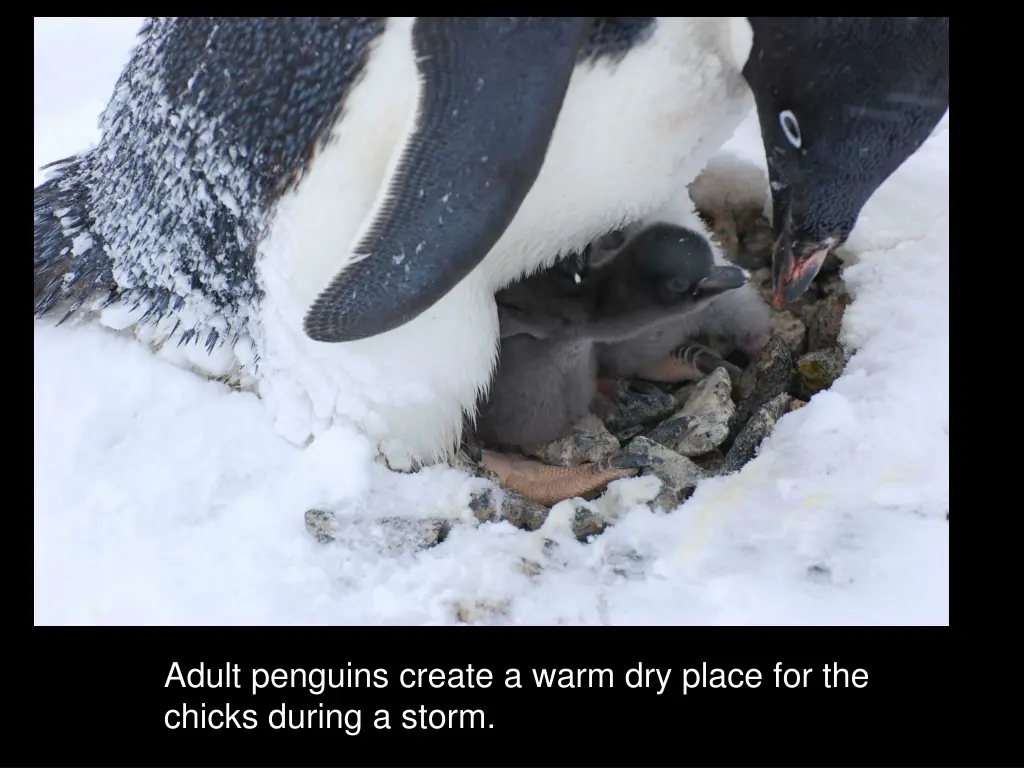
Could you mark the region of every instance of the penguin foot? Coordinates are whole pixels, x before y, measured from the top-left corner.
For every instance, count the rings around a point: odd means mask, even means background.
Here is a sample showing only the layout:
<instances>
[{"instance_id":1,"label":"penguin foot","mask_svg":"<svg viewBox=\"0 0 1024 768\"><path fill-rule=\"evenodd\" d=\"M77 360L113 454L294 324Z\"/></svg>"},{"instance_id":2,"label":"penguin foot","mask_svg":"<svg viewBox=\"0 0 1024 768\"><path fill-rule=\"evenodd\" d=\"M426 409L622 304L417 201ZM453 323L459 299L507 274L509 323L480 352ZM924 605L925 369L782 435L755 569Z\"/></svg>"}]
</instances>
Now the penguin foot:
<instances>
[{"instance_id":1,"label":"penguin foot","mask_svg":"<svg viewBox=\"0 0 1024 768\"><path fill-rule=\"evenodd\" d=\"M464 420L462 438L452 465L457 467L462 468L476 475L481 475L484 470L482 458L482 447L475 434L472 424L466 416Z\"/></svg>"},{"instance_id":2,"label":"penguin foot","mask_svg":"<svg viewBox=\"0 0 1024 768\"><path fill-rule=\"evenodd\" d=\"M691 344L680 347L667 357L644 367L637 373L638 377L652 381L671 383L701 380L719 367L725 368L733 384L739 381L742 371L738 366L726 360L709 347L697 344Z\"/></svg>"},{"instance_id":3,"label":"penguin foot","mask_svg":"<svg viewBox=\"0 0 1024 768\"><path fill-rule=\"evenodd\" d=\"M644 366L637 371L637 376L646 380L667 383L677 383L689 381L699 381L704 375L689 362L673 354L656 362Z\"/></svg>"},{"instance_id":4,"label":"penguin foot","mask_svg":"<svg viewBox=\"0 0 1024 768\"><path fill-rule=\"evenodd\" d=\"M497 476L502 487L516 492L534 501L549 507L563 500L593 493L602 489L611 481L636 475L640 469L659 462L652 457L624 452L605 460L568 467L556 467L520 456L483 450L483 461L485 468Z\"/></svg>"}]
</instances>

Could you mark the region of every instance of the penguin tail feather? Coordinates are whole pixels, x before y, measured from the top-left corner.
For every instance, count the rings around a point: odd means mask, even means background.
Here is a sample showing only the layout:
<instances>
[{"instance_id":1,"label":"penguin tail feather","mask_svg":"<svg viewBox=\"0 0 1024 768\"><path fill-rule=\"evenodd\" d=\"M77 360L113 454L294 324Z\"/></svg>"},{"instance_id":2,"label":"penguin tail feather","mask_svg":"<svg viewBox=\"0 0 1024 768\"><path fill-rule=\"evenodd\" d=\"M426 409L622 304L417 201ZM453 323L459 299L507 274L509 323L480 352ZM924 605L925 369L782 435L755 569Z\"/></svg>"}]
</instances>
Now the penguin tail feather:
<instances>
[{"instance_id":1,"label":"penguin tail feather","mask_svg":"<svg viewBox=\"0 0 1024 768\"><path fill-rule=\"evenodd\" d=\"M86 180L88 155L67 158L46 166L51 172L50 178L34 189L34 315L40 317L60 311L65 312L57 324L65 322L93 297L103 297L102 306L107 306L117 298L117 287L112 275L112 261L93 229L94 222L89 214L89 196Z\"/></svg>"}]
</instances>

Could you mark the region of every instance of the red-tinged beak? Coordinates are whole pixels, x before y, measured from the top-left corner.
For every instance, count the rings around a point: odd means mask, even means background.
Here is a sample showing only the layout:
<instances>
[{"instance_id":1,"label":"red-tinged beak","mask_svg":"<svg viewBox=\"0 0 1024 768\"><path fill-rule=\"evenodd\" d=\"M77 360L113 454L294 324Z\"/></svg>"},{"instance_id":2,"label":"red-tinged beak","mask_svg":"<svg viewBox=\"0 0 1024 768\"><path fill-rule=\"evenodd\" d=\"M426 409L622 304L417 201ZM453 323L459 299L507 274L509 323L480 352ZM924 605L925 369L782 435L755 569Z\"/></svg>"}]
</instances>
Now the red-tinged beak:
<instances>
[{"instance_id":1,"label":"red-tinged beak","mask_svg":"<svg viewBox=\"0 0 1024 768\"><path fill-rule=\"evenodd\" d=\"M773 283L774 303L778 307L794 302L806 291L819 271L829 252L830 243L821 243L807 247L782 245L782 248L777 246L773 258Z\"/></svg>"}]
</instances>

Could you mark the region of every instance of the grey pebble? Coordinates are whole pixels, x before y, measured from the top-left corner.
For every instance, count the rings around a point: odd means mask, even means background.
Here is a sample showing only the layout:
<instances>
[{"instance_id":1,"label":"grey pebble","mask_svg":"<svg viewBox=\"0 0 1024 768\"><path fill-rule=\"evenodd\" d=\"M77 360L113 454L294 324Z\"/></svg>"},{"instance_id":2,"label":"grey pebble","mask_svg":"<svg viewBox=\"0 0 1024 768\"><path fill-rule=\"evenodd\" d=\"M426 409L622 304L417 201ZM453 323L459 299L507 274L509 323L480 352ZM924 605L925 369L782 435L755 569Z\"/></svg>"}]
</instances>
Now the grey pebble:
<instances>
[{"instance_id":1,"label":"grey pebble","mask_svg":"<svg viewBox=\"0 0 1024 768\"><path fill-rule=\"evenodd\" d=\"M771 338L758 357L744 372L737 387L736 395L738 402L732 424L732 434L737 434L760 407L780 394L788 390L791 380L793 364L789 347L781 337L777 335Z\"/></svg>"},{"instance_id":2,"label":"grey pebble","mask_svg":"<svg viewBox=\"0 0 1024 768\"><path fill-rule=\"evenodd\" d=\"M425 549L443 542L452 528L451 520L436 518L420 518L386 517L375 518L339 516L330 510L310 509L305 512L305 526L320 544L325 544L341 539L349 543L363 543L396 553Z\"/></svg>"},{"instance_id":3,"label":"grey pebble","mask_svg":"<svg viewBox=\"0 0 1024 768\"><path fill-rule=\"evenodd\" d=\"M717 474L727 474L737 471L754 457L761 443L772 431L777 421L785 412L792 398L788 393L782 393L762 405L746 423L733 442L723 462L717 470Z\"/></svg>"},{"instance_id":4,"label":"grey pebble","mask_svg":"<svg viewBox=\"0 0 1024 768\"><path fill-rule=\"evenodd\" d=\"M845 367L845 358L842 348L833 346L808 353L797 360L792 376L791 389L793 395L805 401L809 400L814 394L827 389L840 377Z\"/></svg>"},{"instance_id":5,"label":"grey pebble","mask_svg":"<svg viewBox=\"0 0 1024 768\"><path fill-rule=\"evenodd\" d=\"M705 474L704 470L690 459L646 437L637 437L628 444L627 451L660 459L661 463L644 470L644 474L654 475L662 481L662 489L653 504L666 510L672 510L689 497Z\"/></svg>"},{"instance_id":6,"label":"grey pebble","mask_svg":"<svg viewBox=\"0 0 1024 768\"><path fill-rule=\"evenodd\" d=\"M647 437L687 457L705 454L721 445L728 435L730 422L735 410L731 395L732 387L728 372L720 366L696 384L679 413L658 425L648 432Z\"/></svg>"}]
</instances>

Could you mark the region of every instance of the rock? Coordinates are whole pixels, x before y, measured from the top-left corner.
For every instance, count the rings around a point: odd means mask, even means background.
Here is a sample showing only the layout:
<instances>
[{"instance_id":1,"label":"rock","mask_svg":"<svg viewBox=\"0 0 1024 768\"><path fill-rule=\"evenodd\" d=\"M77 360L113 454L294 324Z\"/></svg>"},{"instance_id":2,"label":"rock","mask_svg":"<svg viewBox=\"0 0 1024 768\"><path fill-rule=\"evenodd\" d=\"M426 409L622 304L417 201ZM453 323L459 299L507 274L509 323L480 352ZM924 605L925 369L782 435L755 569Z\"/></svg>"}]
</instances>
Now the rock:
<instances>
[{"instance_id":1,"label":"rock","mask_svg":"<svg viewBox=\"0 0 1024 768\"><path fill-rule=\"evenodd\" d=\"M553 505L545 522L545 531L548 536L557 536L567 531L571 533L576 540L582 543L588 543L591 538L603 533L611 522L602 515L597 505L580 498L571 498L559 502ZM550 556L558 547L557 542L547 537L544 544L545 550L545 559L550 560Z\"/></svg>"},{"instance_id":2,"label":"rock","mask_svg":"<svg viewBox=\"0 0 1024 768\"><path fill-rule=\"evenodd\" d=\"M628 442L633 438L641 434L645 431L646 427L645 425L638 425L623 430L614 432L615 437L619 440L620 444Z\"/></svg>"},{"instance_id":3,"label":"rock","mask_svg":"<svg viewBox=\"0 0 1024 768\"><path fill-rule=\"evenodd\" d=\"M521 558L520 565L521 570L529 577L535 577L541 574L544 569L543 565L535 561L524 558Z\"/></svg>"},{"instance_id":4,"label":"rock","mask_svg":"<svg viewBox=\"0 0 1024 768\"><path fill-rule=\"evenodd\" d=\"M808 289L798 300L787 305L785 309L800 320L806 331L814 321L821 302L821 295L816 285L812 283ZM791 349L795 355L806 349L806 334L797 347L796 331L794 327Z\"/></svg>"},{"instance_id":5,"label":"rock","mask_svg":"<svg viewBox=\"0 0 1024 768\"><path fill-rule=\"evenodd\" d=\"M310 509L305 512L306 529L323 545L341 538L350 543L362 540L379 548L398 553L429 548L443 542L452 528L451 521L438 518L418 518L384 517L378 518L348 517L340 518L330 510Z\"/></svg>"},{"instance_id":6,"label":"rock","mask_svg":"<svg viewBox=\"0 0 1024 768\"><path fill-rule=\"evenodd\" d=\"M505 615L510 607L509 600L493 601L460 602L455 606L457 620L462 623L472 624Z\"/></svg>"},{"instance_id":7,"label":"rock","mask_svg":"<svg viewBox=\"0 0 1024 768\"><path fill-rule=\"evenodd\" d=\"M788 412L794 411L805 406L807 403L806 401L796 398L792 398L789 404L786 409L787 413Z\"/></svg>"},{"instance_id":8,"label":"rock","mask_svg":"<svg viewBox=\"0 0 1024 768\"><path fill-rule=\"evenodd\" d=\"M589 462L593 462L612 457L620 448L619 442L610 432L597 416L589 414L579 421L567 436L547 444L523 449L525 453L550 465L567 467Z\"/></svg>"},{"instance_id":9,"label":"rock","mask_svg":"<svg viewBox=\"0 0 1024 768\"><path fill-rule=\"evenodd\" d=\"M792 356L797 356L803 353L806 346L807 328L802 320L795 314L787 309L779 309L773 308L771 315L771 328L773 335L778 335L784 340Z\"/></svg>"},{"instance_id":10,"label":"rock","mask_svg":"<svg viewBox=\"0 0 1024 768\"><path fill-rule=\"evenodd\" d=\"M631 429L657 423L672 415L678 408L675 397L655 385L642 382L625 382L621 388L621 393L615 402L615 406L605 418L604 424L610 432L619 435Z\"/></svg>"},{"instance_id":11,"label":"rock","mask_svg":"<svg viewBox=\"0 0 1024 768\"><path fill-rule=\"evenodd\" d=\"M838 347L831 347L806 354L797 360L792 378L791 389L793 394L804 401L808 400L816 393L829 388L842 373L845 367L845 359L842 349Z\"/></svg>"},{"instance_id":12,"label":"rock","mask_svg":"<svg viewBox=\"0 0 1024 768\"><path fill-rule=\"evenodd\" d=\"M683 408L696 389L696 383L687 383L682 386L673 393L673 396L676 403L676 410Z\"/></svg>"},{"instance_id":13,"label":"rock","mask_svg":"<svg viewBox=\"0 0 1024 768\"><path fill-rule=\"evenodd\" d=\"M335 540L334 514L326 510L312 509L306 511L305 516L305 524L308 532L312 534L319 543L325 544Z\"/></svg>"},{"instance_id":14,"label":"rock","mask_svg":"<svg viewBox=\"0 0 1024 768\"><path fill-rule=\"evenodd\" d=\"M473 495L469 505L477 520L481 522L498 522L505 519L515 527L529 531L534 531L540 528L548 516L548 508L516 492L503 489L489 488Z\"/></svg>"},{"instance_id":15,"label":"rock","mask_svg":"<svg viewBox=\"0 0 1024 768\"><path fill-rule=\"evenodd\" d=\"M807 344L808 351L813 352L837 345L841 329L844 313L851 300L844 288L836 290L819 302L812 322L809 326Z\"/></svg>"},{"instance_id":16,"label":"rock","mask_svg":"<svg viewBox=\"0 0 1024 768\"><path fill-rule=\"evenodd\" d=\"M746 423L733 442L722 464L718 470L718 474L726 474L737 471L755 456L758 447L766 436L771 433L777 420L784 414L791 399L790 395L784 393L776 396L760 407Z\"/></svg>"},{"instance_id":17,"label":"rock","mask_svg":"<svg viewBox=\"0 0 1024 768\"><path fill-rule=\"evenodd\" d=\"M499 502L496 499L496 493L494 488L487 488L483 490L473 493L469 503L469 507L478 521L483 522L491 522L501 519Z\"/></svg>"},{"instance_id":18,"label":"rock","mask_svg":"<svg viewBox=\"0 0 1024 768\"><path fill-rule=\"evenodd\" d=\"M789 347L781 337L776 335L766 345L759 356L744 372L737 387L736 398L738 403L732 425L734 433L738 433L749 418L763 405L780 394L788 390L792 374L792 358Z\"/></svg>"},{"instance_id":19,"label":"rock","mask_svg":"<svg viewBox=\"0 0 1024 768\"><path fill-rule=\"evenodd\" d=\"M608 524L602 518L602 517L586 506L580 505L576 509L571 522L571 528L574 536L580 541L585 543L589 537L598 535L604 532Z\"/></svg>"},{"instance_id":20,"label":"rock","mask_svg":"<svg viewBox=\"0 0 1024 768\"><path fill-rule=\"evenodd\" d=\"M507 520L514 526L523 530L534 531L540 528L546 519L549 512L548 508L520 494L506 490L503 497L500 515L501 519Z\"/></svg>"},{"instance_id":21,"label":"rock","mask_svg":"<svg viewBox=\"0 0 1024 768\"><path fill-rule=\"evenodd\" d=\"M662 488L652 504L667 510L672 510L689 497L705 474L699 466L688 458L646 437L637 437L628 444L628 451L661 459L661 463L644 470L644 474L654 475L662 481Z\"/></svg>"},{"instance_id":22,"label":"rock","mask_svg":"<svg viewBox=\"0 0 1024 768\"><path fill-rule=\"evenodd\" d=\"M712 475L716 473L725 460L725 456L719 448L702 455L693 457L693 462L704 471L706 475Z\"/></svg>"},{"instance_id":23,"label":"rock","mask_svg":"<svg viewBox=\"0 0 1024 768\"><path fill-rule=\"evenodd\" d=\"M695 456L704 454L716 448L724 442L729 432L729 424L735 410L731 397L731 384L729 376L724 368L719 367L695 385L694 390L679 413L664 421L649 432L647 436L652 440L659 443L684 456Z\"/></svg>"},{"instance_id":24,"label":"rock","mask_svg":"<svg viewBox=\"0 0 1024 768\"><path fill-rule=\"evenodd\" d=\"M666 488L661 491L655 499L650 502L652 510L668 513L673 511L689 498L693 494L693 489L688 490L685 494L681 495L677 492Z\"/></svg>"}]
</instances>

